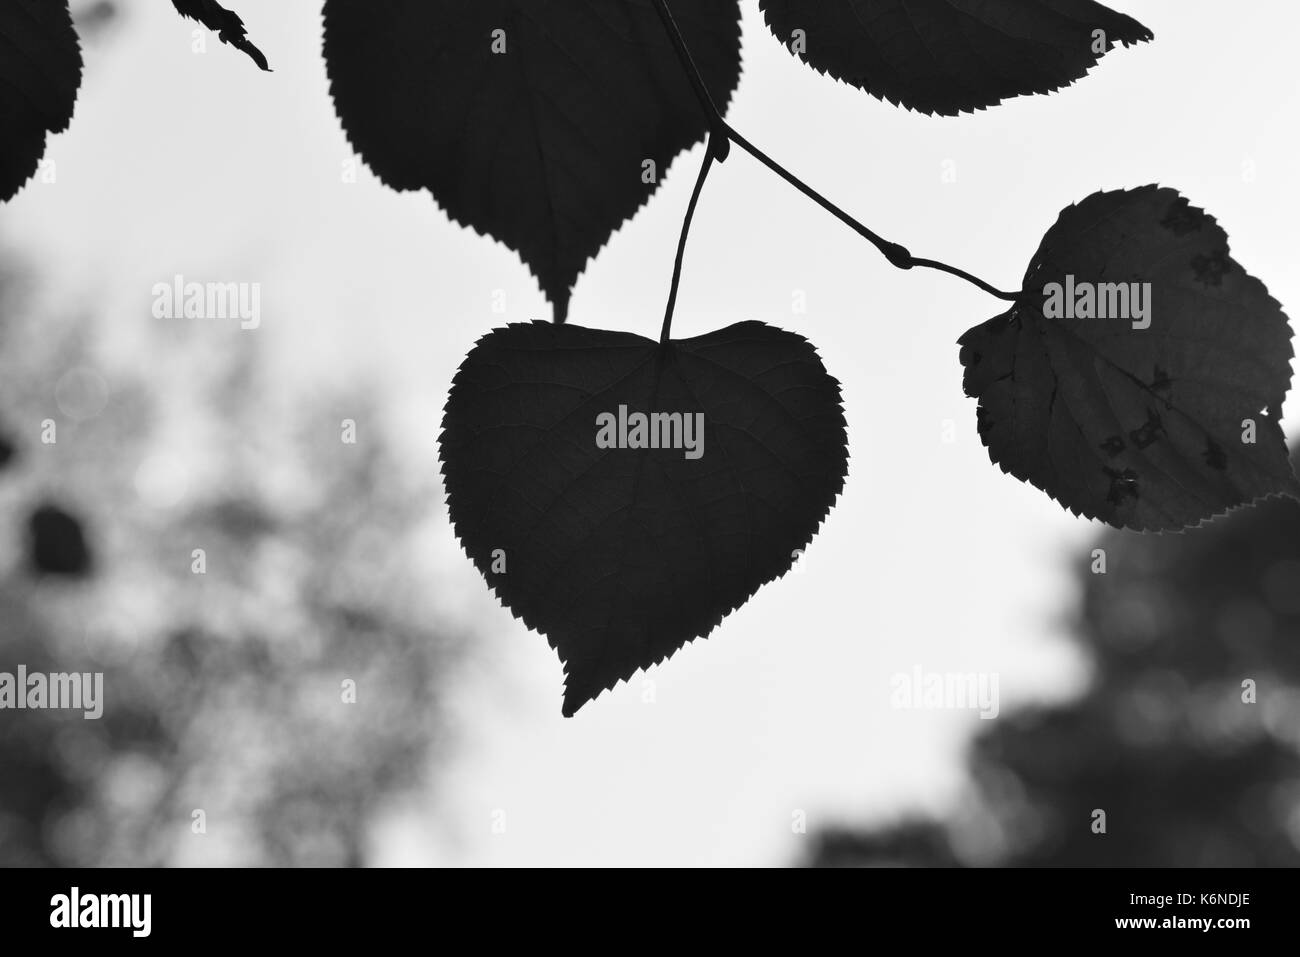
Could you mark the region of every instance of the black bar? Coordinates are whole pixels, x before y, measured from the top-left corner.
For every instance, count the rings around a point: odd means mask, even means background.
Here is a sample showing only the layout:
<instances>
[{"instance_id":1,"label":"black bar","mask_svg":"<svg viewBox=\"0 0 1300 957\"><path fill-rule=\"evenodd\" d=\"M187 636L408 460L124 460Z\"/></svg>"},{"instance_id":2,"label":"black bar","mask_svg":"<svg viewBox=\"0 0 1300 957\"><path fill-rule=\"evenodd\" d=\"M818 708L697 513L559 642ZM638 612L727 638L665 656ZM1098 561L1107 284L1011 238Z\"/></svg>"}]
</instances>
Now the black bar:
<instances>
[{"instance_id":1,"label":"black bar","mask_svg":"<svg viewBox=\"0 0 1300 957\"><path fill-rule=\"evenodd\" d=\"M617 939L683 940L674 934L697 923L741 937L778 935L814 940L830 934L861 942L864 949L902 938L994 944L1094 940L1150 946L1204 939L1224 947L1252 940L1288 939L1293 922L1294 872L1281 870L787 870L733 871L723 875L686 871L625 871L610 875L577 870L555 875L482 870L450 872L407 870L103 870L4 870L0 908L7 941L41 945L115 946L292 944L297 952L320 946L333 953L350 941L369 944L405 940L432 948L451 946L464 935L481 942L483 933L533 935L536 947L588 937L588 946L607 946ZM119 911L119 928L54 927L68 912L75 886L83 918ZM134 936L143 925L143 896L130 911L119 896L105 906L101 895L150 895L148 936ZM1208 930L1179 922L1216 921ZM1118 926L1133 920L1155 922L1149 926ZM1248 926L1220 926L1227 921L1245 921Z\"/></svg>"}]
</instances>

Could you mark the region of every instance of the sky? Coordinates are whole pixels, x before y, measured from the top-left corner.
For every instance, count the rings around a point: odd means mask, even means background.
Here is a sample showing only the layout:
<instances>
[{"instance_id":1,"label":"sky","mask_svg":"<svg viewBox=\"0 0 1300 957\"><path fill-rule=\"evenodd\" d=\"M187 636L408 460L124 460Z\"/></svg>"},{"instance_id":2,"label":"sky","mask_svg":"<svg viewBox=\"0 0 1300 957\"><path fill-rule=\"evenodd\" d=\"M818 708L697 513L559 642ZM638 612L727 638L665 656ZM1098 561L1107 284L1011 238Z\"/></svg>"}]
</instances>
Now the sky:
<instances>
[{"instance_id":1,"label":"sky","mask_svg":"<svg viewBox=\"0 0 1300 957\"><path fill-rule=\"evenodd\" d=\"M499 607L452 537L441 499L429 501L425 574L452 621L473 634L474 655L454 680L453 760L429 769L428 787L393 806L374 829L374 857L381 864L781 865L797 858L810 838L791 825L886 821L907 810L940 813L963 800L962 747L981 722L975 713L892 709L890 676L909 671L998 673L1002 708L1068 696L1087 679L1084 660L1067 641L1074 582L1100 530L991 466L975 432L975 403L963 396L956 338L1000 311L999 302L950 276L893 270L870 246L738 151L712 175L695 221L673 332L682 338L753 318L807 335L843 386L852 461L843 495L795 573L764 588L715 632L564 720L560 715L561 665L544 640ZM394 194L364 169L354 184L343 181L352 153L332 108L320 50L320 0L241 0L235 5L276 70L268 76L214 39L197 55L190 31L165 2L129 3L110 43L91 46L73 128L50 142L56 182L32 185L0 212L0 240L42 272L47 306L92 314L104 367L167 376L150 358L162 322L150 314L151 287L176 275L263 284L262 327L220 334L256 336L258 353L289 394L308 400L322 384L361 381L382 401L380 428L414 469L435 473L441 407L456 367L477 338L496 326L550 316L529 271L504 247L449 222L426 193ZM744 0L744 74L728 117L744 135L880 234L1012 289L1060 209L1095 191L1156 182L1178 188L1228 228L1234 255L1286 306L1300 303L1293 224L1300 210L1298 91L1290 70L1299 11L1268 1L1138 0L1116 4L1154 29L1156 43L1111 53L1088 79L1055 96L1020 99L971 117L937 119L903 111L807 70L766 32L755 0ZM676 162L655 200L614 236L574 289L571 323L654 335L659 329L680 224L701 154L699 147ZM1290 436L1300 424L1290 401L1284 423Z\"/></svg>"}]
</instances>

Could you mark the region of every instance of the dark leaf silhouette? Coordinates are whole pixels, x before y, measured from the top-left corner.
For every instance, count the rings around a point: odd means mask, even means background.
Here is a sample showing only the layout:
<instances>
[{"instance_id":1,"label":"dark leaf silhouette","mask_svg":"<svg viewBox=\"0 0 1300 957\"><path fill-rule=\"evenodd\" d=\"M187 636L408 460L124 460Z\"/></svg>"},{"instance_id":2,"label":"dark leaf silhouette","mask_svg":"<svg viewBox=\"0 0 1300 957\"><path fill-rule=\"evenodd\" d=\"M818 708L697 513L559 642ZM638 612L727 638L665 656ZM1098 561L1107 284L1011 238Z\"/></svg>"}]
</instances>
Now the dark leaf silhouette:
<instances>
[{"instance_id":1,"label":"dark leaf silhouette","mask_svg":"<svg viewBox=\"0 0 1300 957\"><path fill-rule=\"evenodd\" d=\"M327 0L325 7L325 55L337 112L354 147L386 185L399 190L428 189L454 221L495 237L522 257L555 307L557 322L565 319L573 283L608 239L651 195L674 157L706 134L707 122L650 0L571 0L567 2L411 0ZM715 100L723 107L738 83L740 30L738 0L694 0L673 10Z\"/></svg>"},{"instance_id":2,"label":"dark leaf silhouette","mask_svg":"<svg viewBox=\"0 0 1300 957\"><path fill-rule=\"evenodd\" d=\"M769 26L777 37L812 67L887 101L928 114L956 115L993 106L1013 96L1056 91L1083 77L1117 43L1128 45L1153 39L1153 34L1136 20L1090 0L760 0Z\"/></svg>"},{"instance_id":3,"label":"dark leaf silhouette","mask_svg":"<svg viewBox=\"0 0 1300 957\"><path fill-rule=\"evenodd\" d=\"M34 174L45 152L47 134L65 131L72 118L81 79L82 63L80 47L66 0L6 0L0 6L0 196L0 202L10 200Z\"/></svg>"},{"instance_id":4,"label":"dark leaf silhouette","mask_svg":"<svg viewBox=\"0 0 1300 957\"><path fill-rule=\"evenodd\" d=\"M196 21L218 34L220 41L246 53L262 71L271 71L267 58L248 38L248 32L240 16L214 0L172 0L174 8L183 16Z\"/></svg>"},{"instance_id":5,"label":"dark leaf silhouette","mask_svg":"<svg viewBox=\"0 0 1300 957\"><path fill-rule=\"evenodd\" d=\"M567 666L564 715L711 630L767 582L784 574L816 531L841 490L847 471L847 443L839 387L806 339L756 322L745 322L700 337L661 344L632 334L539 323L500 328L481 339L462 365L450 391L440 449L451 520L466 551L502 601L528 626L545 634ZM656 429L637 435L635 414L682 413L681 443ZM610 417L628 422L625 447L601 448L598 441ZM686 429L703 415L701 455L692 459ZM656 449L633 447L660 434Z\"/></svg>"},{"instance_id":6,"label":"dark leaf silhouette","mask_svg":"<svg viewBox=\"0 0 1300 957\"><path fill-rule=\"evenodd\" d=\"M91 555L80 521L62 508L51 504L42 504L32 512L28 520L29 560L32 568L39 573L72 577L83 577L90 572L92 563Z\"/></svg>"},{"instance_id":7,"label":"dark leaf silhouette","mask_svg":"<svg viewBox=\"0 0 1300 957\"><path fill-rule=\"evenodd\" d=\"M6 468L14 459L16 455L16 449L11 439L2 433L0 433L0 469Z\"/></svg>"},{"instance_id":8,"label":"dark leaf silhouette","mask_svg":"<svg viewBox=\"0 0 1300 957\"><path fill-rule=\"evenodd\" d=\"M1215 220L1171 189L1148 186L1136 190L1098 193L1065 210L1045 238L1028 271L1020 300L1006 313L967 332L960 341L967 394L979 400L979 431L994 463L1043 490L1073 512L1135 530L1179 530L1271 494L1299 492L1279 423L1280 409L1290 384L1291 330L1286 316L1264 287L1229 256L1228 237Z\"/></svg>"}]
</instances>

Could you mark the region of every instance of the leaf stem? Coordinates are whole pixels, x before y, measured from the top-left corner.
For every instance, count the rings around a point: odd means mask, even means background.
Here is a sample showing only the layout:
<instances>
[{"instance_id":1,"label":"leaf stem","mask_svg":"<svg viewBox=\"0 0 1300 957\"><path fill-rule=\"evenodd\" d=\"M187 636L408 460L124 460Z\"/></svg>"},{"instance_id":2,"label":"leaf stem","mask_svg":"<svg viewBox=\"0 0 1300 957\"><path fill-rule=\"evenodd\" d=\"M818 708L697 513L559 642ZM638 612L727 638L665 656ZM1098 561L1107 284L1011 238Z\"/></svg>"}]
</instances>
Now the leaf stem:
<instances>
[{"instance_id":1,"label":"leaf stem","mask_svg":"<svg viewBox=\"0 0 1300 957\"><path fill-rule=\"evenodd\" d=\"M936 260L912 258L911 267L932 269L952 275L965 280L990 295L1003 300L1014 302L1020 298L1020 294L1000 290L987 282L961 269Z\"/></svg>"},{"instance_id":2,"label":"leaf stem","mask_svg":"<svg viewBox=\"0 0 1300 957\"><path fill-rule=\"evenodd\" d=\"M726 122L708 92L707 87L665 0L653 0L709 122L712 134L710 138L710 156L722 161L727 157L730 143L734 143L875 246L890 263L899 269L926 268L944 272L965 280L988 294L1007 301L1017 301L1019 294L1000 290L991 284L963 270L939 261L914 257L906 247L884 239L817 192L750 142ZM665 330L670 323L673 303L670 301L670 311ZM674 301L678 282L675 276L673 291ZM710 164L706 164L699 187ZM693 201L686 225L694 208Z\"/></svg>"},{"instance_id":3,"label":"leaf stem","mask_svg":"<svg viewBox=\"0 0 1300 957\"><path fill-rule=\"evenodd\" d=\"M685 216L679 242L666 312L661 334L660 345L666 345L669 341L683 268L687 242L693 221L704 186L716 158L714 143L715 137L711 137Z\"/></svg>"}]
</instances>

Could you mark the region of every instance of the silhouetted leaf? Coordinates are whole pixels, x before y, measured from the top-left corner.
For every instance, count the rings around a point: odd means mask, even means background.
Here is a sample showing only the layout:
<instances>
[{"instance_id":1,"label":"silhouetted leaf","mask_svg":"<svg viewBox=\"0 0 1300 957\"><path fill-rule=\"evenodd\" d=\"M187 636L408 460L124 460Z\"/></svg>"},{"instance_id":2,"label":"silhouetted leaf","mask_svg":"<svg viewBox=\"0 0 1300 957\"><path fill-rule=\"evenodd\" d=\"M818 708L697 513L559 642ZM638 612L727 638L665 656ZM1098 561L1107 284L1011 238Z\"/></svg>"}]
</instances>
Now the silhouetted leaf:
<instances>
[{"instance_id":1,"label":"silhouetted leaf","mask_svg":"<svg viewBox=\"0 0 1300 957\"><path fill-rule=\"evenodd\" d=\"M784 574L813 536L841 490L847 470L846 435L838 382L827 374L813 346L801 337L753 321L691 339L673 341L668 348L634 334L538 323L500 328L481 339L459 369L446 407L441 452L452 524L468 555L514 614L547 637L567 666L564 714L710 631L763 584ZM702 455L691 460L683 448L598 448L598 417L619 414L621 405L629 416L646 412L704 414Z\"/></svg>"},{"instance_id":2,"label":"silhouetted leaf","mask_svg":"<svg viewBox=\"0 0 1300 957\"><path fill-rule=\"evenodd\" d=\"M1081 78L1117 43L1128 45L1153 39L1153 34L1137 21L1090 0L760 0L773 33L805 62L820 71L890 102L928 114L955 115L993 106L1013 96L1056 91Z\"/></svg>"},{"instance_id":3,"label":"silhouetted leaf","mask_svg":"<svg viewBox=\"0 0 1300 957\"><path fill-rule=\"evenodd\" d=\"M1045 238L1026 275L1022 296L1010 311L967 332L960 341L967 394L979 399L979 431L992 459L1010 473L1041 488L1073 512L1136 530L1179 530L1268 495L1299 492L1279 423L1280 409L1290 384L1291 330L1286 316L1264 287L1230 258L1227 235L1213 219L1171 189L1148 186L1136 190L1099 193L1065 210ZM1123 318L1055 318L1058 303L1069 298L1081 306L1089 289L1113 317L1131 283L1148 284L1149 328L1134 328L1146 321Z\"/></svg>"},{"instance_id":4,"label":"silhouetted leaf","mask_svg":"<svg viewBox=\"0 0 1300 957\"><path fill-rule=\"evenodd\" d=\"M7 467L13 460L16 454L16 449L12 441L4 434L0 433L0 469Z\"/></svg>"},{"instance_id":5,"label":"silhouetted leaf","mask_svg":"<svg viewBox=\"0 0 1300 957\"><path fill-rule=\"evenodd\" d=\"M245 53L263 71L271 72L267 58L248 38L248 32L240 16L214 0L172 0L174 8L183 16L196 21L218 34L221 41Z\"/></svg>"},{"instance_id":6,"label":"silhouetted leaf","mask_svg":"<svg viewBox=\"0 0 1300 957\"><path fill-rule=\"evenodd\" d=\"M65 131L71 120L81 80L82 61L79 43L66 0L5 0L0 5L0 202L10 200L36 171L45 151L47 134Z\"/></svg>"},{"instance_id":7,"label":"silhouetted leaf","mask_svg":"<svg viewBox=\"0 0 1300 957\"><path fill-rule=\"evenodd\" d=\"M427 188L454 221L495 237L522 257L555 307L556 321L564 321L573 284L608 239L650 197L674 157L706 135L706 120L650 0L572 0L544 3L523 0L327 0L325 7L325 55L337 112L354 147L387 185L400 191ZM694 0L673 10L715 101L723 108L738 83L740 30L738 0Z\"/></svg>"},{"instance_id":8,"label":"silhouetted leaf","mask_svg":"<svg viewBox=\"0 0 1300 957\"><path fill-rule=\"evenodd\" d=\"M89 573L92 563L91 556L80 521L60 507L44 503L33 511L28 520L29 559L34 570L41 573L74 577L80 577Z\"/></svg>"}]
</instances>

